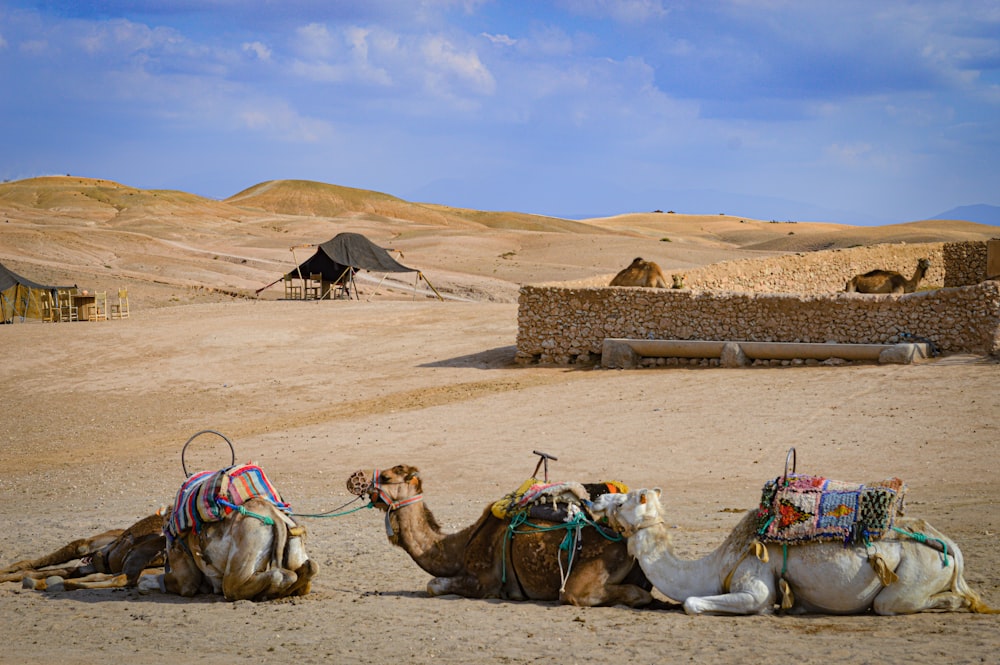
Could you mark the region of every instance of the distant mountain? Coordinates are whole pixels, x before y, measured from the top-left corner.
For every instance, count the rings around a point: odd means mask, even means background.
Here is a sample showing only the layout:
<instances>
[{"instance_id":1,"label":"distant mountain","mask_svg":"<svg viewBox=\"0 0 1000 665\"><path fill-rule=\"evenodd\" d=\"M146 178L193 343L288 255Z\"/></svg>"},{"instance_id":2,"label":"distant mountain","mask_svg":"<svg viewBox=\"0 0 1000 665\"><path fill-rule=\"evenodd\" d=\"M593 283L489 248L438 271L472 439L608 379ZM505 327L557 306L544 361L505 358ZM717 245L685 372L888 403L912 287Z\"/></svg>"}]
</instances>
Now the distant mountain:
<instances>
[{"instance_id":1,"label":"distant mountain","mask_svg":"<svg viewBox=\"0 0 1000 665\"><path fill-rule=\"evenodd\" d=\"M984 204L976 204L956 207L927 219L942 220L961 220L990 225L1000 225L1000 206L996 206Z\"/></svg>"}]
</instances>

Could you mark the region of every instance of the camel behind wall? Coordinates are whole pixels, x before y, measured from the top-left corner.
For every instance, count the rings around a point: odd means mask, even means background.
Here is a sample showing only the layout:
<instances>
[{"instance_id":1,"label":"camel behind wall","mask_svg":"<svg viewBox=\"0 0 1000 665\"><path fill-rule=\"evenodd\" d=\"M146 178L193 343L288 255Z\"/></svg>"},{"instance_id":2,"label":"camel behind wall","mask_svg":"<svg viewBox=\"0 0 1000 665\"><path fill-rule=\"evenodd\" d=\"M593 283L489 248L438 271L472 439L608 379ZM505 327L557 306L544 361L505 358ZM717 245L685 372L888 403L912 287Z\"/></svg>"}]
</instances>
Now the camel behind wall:
<instances>
[{"instance_id":1,"label":"camel behind wall","mask_svg":"<svg viewBox=\"0 0 1000 665\"><path fill-rule=\"evenodd\" d=\"M629 266L618 273L610 282L610 286L633 286L655 288L667 288L667 283L661 269L656 263L647 261L637 256Z\"/></svg>"},{"instance_id":2,"label":"camel behind wall","mask_svg":"<svg viewBox=\"0 0 1000 665\"><path fill-rule=\"evenodd\" d=\"M899 294L915 292L919 283L924 277L930 265L929 259L920 258L912 278L907 279L898 272L882 270L873 270L863 274L857 275L848 281L845 288L845 292L852 292L872 294Z\"/></svg>"}]
</instances>

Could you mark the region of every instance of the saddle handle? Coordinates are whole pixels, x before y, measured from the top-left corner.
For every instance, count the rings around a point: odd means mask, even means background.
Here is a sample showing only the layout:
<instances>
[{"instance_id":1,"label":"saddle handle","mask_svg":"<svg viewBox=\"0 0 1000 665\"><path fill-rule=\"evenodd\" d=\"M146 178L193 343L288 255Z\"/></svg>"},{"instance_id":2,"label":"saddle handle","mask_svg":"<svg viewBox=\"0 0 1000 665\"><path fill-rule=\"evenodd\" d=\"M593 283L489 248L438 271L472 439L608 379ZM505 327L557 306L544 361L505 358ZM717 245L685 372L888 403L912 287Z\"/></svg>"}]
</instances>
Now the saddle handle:
<instances>
[{"instance_id":1,"label":"saddle handle","mask_svg":"<svg viewBox=\"0 0 1000 665\"><path fill-rule=\"evenodd\" d=\"M202 430L191 436L188 441L184 444L181 454L182 469L185 475L185 478L190 478L193 474L187 471L185 459L185 453L188 447L195 438L205 433L214 434L220 437L228 444L231 455L231 461L230 466L235 465L235 451L232 442L223 434L214 430Z\"/></svg>"},{"instance_id":2,"label":"saddle handle","mask_svg":"<svg viewBox=\"0 0 1000 665\"><path fill-rule=\"evenodd\" d=\"M532 476L537 478L538 470L544 466L544 481L548 483L548 460L558 461L558 458L541 451L535 450L534 449L533 454L538 455L540 458L536 466Z\"/></svg>"},{"instance_id":3,"label":"saddle handle","mask_svg":"<svg viewBox=\"0 0 1000 665\"><path fill-rule=\"evenodd\" d=\"M789 473L789 462L791 462L791 473L795 474L797 461L796 456L796 451L794 447L791 447L787 453L784 472L781 483L786 484Z\"/></svg>"}]
</instances>

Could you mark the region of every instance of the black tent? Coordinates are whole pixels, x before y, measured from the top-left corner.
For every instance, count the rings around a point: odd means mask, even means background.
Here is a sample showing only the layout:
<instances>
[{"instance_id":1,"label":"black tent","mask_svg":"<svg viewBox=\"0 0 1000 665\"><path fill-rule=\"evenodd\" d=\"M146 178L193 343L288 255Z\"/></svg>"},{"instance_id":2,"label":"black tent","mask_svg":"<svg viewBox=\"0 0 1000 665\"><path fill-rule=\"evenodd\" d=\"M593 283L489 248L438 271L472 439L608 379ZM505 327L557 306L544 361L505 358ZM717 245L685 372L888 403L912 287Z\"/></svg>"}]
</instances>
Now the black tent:
<instances>
[{"instance_id":1,"label":"black tent","mask_svg":"<svg viewBox=\"0 0 1000 665\"><path fill-rule=\"evenodd\" d=\"M427 280L419 270L402 265L391 256L387 250L373 243L361 234L343 231L330 240L319 245L316 252L311 257L283 276L288 288L288 280L300 279L313 281L315 275L321 275L322 289L316 296L326 299L333 289L345 293L349 297L354 284L354 273L359 270L382 273L417 273L419 279ZM299 293L292 298L301 298L303 294Z\"/></svg>"},{"instance_id":2,"label":"black tent","mask_svg":"<svg viewBox=\"0 0 1000 665\"><path fill-rule=\"evenodd\" d=\"M16 315L23 321L26 318L43 318L43 309L41 301L41 293L48 292L51 296L52 303L56 301L57 295L57 290L62 290L76 288L69 286L53 286L43 285L23 277L0 264L0 310L2 310L2 323L11 323Z\"/></svg>"},{"instance_id":3,"label":"black tent","mask_svg":"<svg viewBox=\"0 0 1000 665\"><path fill-rule=\"evenodd\" d=\"M391 257L387 250L374 244L361 234L346 232L337 235L330 240L319 245L315 254L286 275L286 277L303 278L313 274L323 274L323 281L337 283L350 276L349 271L363 269L368 271L385 273L394 272L420 272L415 269L404 266Z\"/></svg>"}]
</instances>

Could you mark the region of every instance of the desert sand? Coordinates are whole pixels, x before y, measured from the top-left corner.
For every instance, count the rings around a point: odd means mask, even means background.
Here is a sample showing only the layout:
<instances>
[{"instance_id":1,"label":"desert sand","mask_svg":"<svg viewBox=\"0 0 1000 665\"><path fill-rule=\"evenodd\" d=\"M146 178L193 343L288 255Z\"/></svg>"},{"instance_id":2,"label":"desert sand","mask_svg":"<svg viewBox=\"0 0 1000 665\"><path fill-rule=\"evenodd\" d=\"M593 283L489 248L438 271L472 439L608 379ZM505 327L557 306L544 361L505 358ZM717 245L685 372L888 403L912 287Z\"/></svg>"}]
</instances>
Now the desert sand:
<instances>
[{"instance_id":1,"label":"desert sand","mask_svg":"<svg viewBox=\"0 0 1000 665\"><path fill-rule=\"evenodd\" d=\"M808 244L878 242L878 230L705 218L616 218L574 228L483 225L466 213L453 219L414 219L382 210L275 213L260 209L218 212L223 203L185 200L129 217L129 207L42 206L6 198L0 185L0 262L26 276L99 288L129 287L133 316L124 321L0 326L5 358L0 403L5 425L0 453L0 565L42 554L71 540L130 523L171 500L184 477L180 450L193 434L209 428L232 439L238 460L259 463L298 515L339 509L352 499L344 484L351 471L407 463L421 468L427 505L449 532L473 522L487 504L518 486L535 468L534 449L557 456L549 470L551 480L620 480L632 487L662 487L679 551L690 558L707 554L758 500L762 483L782 473L789 448L796 448L797 471L862 482L897 476L907 482L907 514L926 518L961 544L969 583L993 606L1000 606L1000 394L996 359L954 355L912 365L724 369L680 368L625 371L514 364L518 283L612 274L638 254L672 268L811 248ZM229 603L218 597L183 598L124 589L45 593L0 583L0 663L164 662L445 663L748 662L775 658L802 663L995 662L1000 618L982 615L689 617L677 609L580 608L542 603L426 596L427 575L386 539L380 512L364 508L341 517L302 518L319 572L309 596L282 601ZM245 298L293 266L288 247L327 239L340 230L356 230L402 252L447 297L442 303L409 283L382 285L365 275L359 301L280 301L277 287ZM939 222L883 229L886 240L954 239L993 230ZM193 441L184 460L189 468L220 468L231 461L223 441L209 434ZM89 182L74 191L100 192Z\"/></svg>"}]
</instances>

